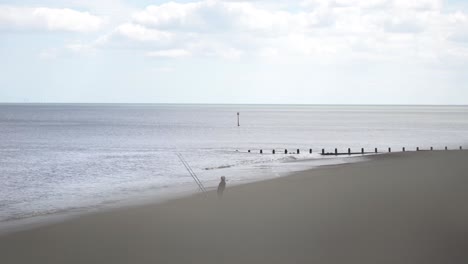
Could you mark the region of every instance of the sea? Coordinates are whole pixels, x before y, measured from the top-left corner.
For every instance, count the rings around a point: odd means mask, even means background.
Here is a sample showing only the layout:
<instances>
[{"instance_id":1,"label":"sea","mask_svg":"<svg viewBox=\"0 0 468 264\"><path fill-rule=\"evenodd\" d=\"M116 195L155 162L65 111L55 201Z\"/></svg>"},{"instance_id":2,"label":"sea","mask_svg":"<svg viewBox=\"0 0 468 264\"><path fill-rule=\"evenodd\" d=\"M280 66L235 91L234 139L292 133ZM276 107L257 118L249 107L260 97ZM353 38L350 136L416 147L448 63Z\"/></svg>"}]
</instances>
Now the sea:
<instances>
[{"instance_id":1,"label":"sea","mask_svg":"<svg viewBox=\"0 0 468 264\"><path fill-rule=\"evenodd\" d=\"M177 155L181 154L207 189L215 189L221 176L226 176L228 186L289 175L293 172L326 165L354 162L366 159L367 155L322 156L320 151L331 152L347 152L349 147L353 152L367 151L396 152L405 147L406 151L427 150L432 146L435 150L468 148L468 106L383 106L361 105L214 105L192 104L0 104L0 232L46 219L73 215L146 202L155 202L198 192L198 186Z\"/></svg>"}]
</instances>

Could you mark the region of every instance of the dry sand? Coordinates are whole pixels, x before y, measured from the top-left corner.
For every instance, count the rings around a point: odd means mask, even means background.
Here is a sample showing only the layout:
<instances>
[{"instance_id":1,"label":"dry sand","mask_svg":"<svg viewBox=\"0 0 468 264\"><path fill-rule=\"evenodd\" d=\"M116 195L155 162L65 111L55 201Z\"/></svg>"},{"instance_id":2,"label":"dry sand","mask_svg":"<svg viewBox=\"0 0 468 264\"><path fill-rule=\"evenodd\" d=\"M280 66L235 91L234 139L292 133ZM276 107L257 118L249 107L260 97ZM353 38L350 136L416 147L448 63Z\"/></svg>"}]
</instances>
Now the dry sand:
<instances>
[{"instance_id":1,"label":"dry sand","mask_svg":"<svg viewBox=\"0 0 468 264\"><path fill-rule=\"evenodd\" d=\"M429 264L434 263L468 263L468 151L442 151L436 152L402 153L377 156L365 162L321 168L303 172L287 177L228 188L221 202L213 192L206 198L199 196L180 199L161 204L140 206L84 216L65 222L0 237L0 263L17 263L201 263L370 263L374 264L391 263Z\"/></svg>"}]
</instances>

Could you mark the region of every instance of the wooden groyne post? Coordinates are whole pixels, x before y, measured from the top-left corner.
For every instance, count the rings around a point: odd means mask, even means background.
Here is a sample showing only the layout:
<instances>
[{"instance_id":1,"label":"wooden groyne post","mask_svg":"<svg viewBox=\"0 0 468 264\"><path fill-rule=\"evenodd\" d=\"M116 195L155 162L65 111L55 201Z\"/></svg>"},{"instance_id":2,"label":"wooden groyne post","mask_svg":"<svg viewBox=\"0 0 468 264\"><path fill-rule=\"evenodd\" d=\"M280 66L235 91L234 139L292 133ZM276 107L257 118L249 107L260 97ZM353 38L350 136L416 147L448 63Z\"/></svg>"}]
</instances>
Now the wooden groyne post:
<instances>
[{"instance_id":1,"label":"wooden groyne post","mask_svg":"<svg viewBox=\"0 0 468 264\"><path fill-rule=\"evenodd\" d=\"M334 148L334 152L326 152L324 147L321 150L321 154L324 155L336 155L334 156L343 155L356 155L361 154L363 155L367 153L372 153L370 152L365 152L365 148L361 148L360 153L358 151L352 152L352 148L347 148L347 152L340 152L339 153L338 148ZM297 148L295 152L290 152L293 154L300 154L301 150L301 149ZM427 150L433 151L437 149L432 146L430 146ZM402 152L407 152L407 147L403 147L401 148ZM416 151L423 151L424 149L425 148L421 149L420 147L416 147ZM388 146L388 153L392 153L392 148ZM309 154L313 154L313 149L309 147ZM248 153L252 153L252 151L256 152L255 148L254 150L248 149L247 151ZM445 147L440 149L441 150L448 150L448 146L443 146ZM379 153L378 148L374 148L374 153ZM263 155L263 149L259 149L259 153ZM272 148L272 154L276 154L276 150ZM288 154L288 149L284 149L284 154ZM459 146L459 150L463 150L463 146Z\"/></svg>"}]
</instances>

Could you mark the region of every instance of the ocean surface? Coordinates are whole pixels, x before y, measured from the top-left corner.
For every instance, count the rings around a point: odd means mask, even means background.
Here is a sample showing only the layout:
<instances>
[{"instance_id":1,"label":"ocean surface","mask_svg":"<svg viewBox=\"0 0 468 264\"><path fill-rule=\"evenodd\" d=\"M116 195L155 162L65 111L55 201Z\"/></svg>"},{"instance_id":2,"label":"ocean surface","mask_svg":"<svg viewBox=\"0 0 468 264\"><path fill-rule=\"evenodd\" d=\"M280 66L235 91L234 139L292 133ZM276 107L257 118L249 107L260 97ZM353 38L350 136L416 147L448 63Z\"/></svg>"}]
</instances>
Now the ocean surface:
<instances>
[{"instance_id":1,"label":"ocean surface","mask_svg":"<svg viewBox=\"0 0 468 264\"><path fill-rule=\"evenodd\" d=\"M197 191L197 186L175 154L181 153L207 188L213 188L217 185L219 177L225 175L228 179L228 186L251 181L284 176L293 171L321 165L356 161L347 157L324 157L318 154L322 148L331 153L335 148L344 153L348 147L354 151L379 149L386 152L390 146L394 152L405 146L407 150L436 148L458 149L460 145L468 148L468 106L327 106L285 105L209 105L85 104L0 104L0 228L25 219L29 220L44 216L90 211L139 201L158 200L184 193ZM240 127L237 126L237 112L240 112ZM301 149L301 154L295 154L296 149ZM288 149L290 153L285 156L284 149ZM311 147L314 153L307 153ZM258 154L261 148L265 154ZM278 154L271 153L274 148Z\"/></svg>"}]
</instances>

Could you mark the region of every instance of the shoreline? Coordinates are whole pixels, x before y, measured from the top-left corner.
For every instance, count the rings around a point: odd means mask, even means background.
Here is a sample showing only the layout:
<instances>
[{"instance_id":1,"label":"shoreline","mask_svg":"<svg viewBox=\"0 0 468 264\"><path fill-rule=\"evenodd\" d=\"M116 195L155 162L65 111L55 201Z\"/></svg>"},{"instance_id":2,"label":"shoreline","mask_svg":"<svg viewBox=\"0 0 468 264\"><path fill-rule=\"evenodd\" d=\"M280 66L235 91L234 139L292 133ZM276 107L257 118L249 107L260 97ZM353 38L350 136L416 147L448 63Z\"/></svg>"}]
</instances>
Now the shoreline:
<instances>
[{"instance_id":1,"label":"shoreline","mask_svg":"<svg viewBox=\"0 0 468 264\"><path fill-rule=\"evenodd\" d=\"M468 151L429 152L413 152L373 155L367 161L347 164L324 166L283 177L229 187L222 202L216 198L212 190L205 199L202 195L194 195L157 204L150 204L85 215L60 223L0 236L0 253L8 263L72 263L95 262L124 263L181 263L309 263L314 260L323 263L453 263L468 260L466 233L468 229L467 185Z\"/></svg>"},{"instance_id":2,"label":"shoreline","mask_svg":"<svg viewBox=\"0 0 468 264\"><path fill-rule=\"evenodd\" d=\"M69 209L65 209L52 213L46 213L35 216L13 219L0 222L0 237L12 233L44 227L50 225L72 220L78 217L92 214L101 213L134 207L142 206L155 205L189 197L199 194L199 191L194 182L181 186L158 189L164 193L156 193L141 195L134 195L117 201L113 203L106 203L89 206L75 207ZM242 168L234 167L230 168L237 172L245 170L250 171L256 170L258 175L248 179L232 181L228 178L228 183L231 187L259 182L283 177L287 177L295 173L319 168L328 166L339 165L364 161L369 157L386 153L380 153L378 154L370 154L339 157L309 158L267 163L269 166L270 174L275 174L275 176L267 176L260 172L258 168L248 167ZM274 168L282 165L290 168L280 172L276 172ZM210 183L206 188L211 191L217 188ZM219 170L219 175L224 174L225 170ZM217 172L213 170L209 172Z\"/></svg>"}]
</instances>

